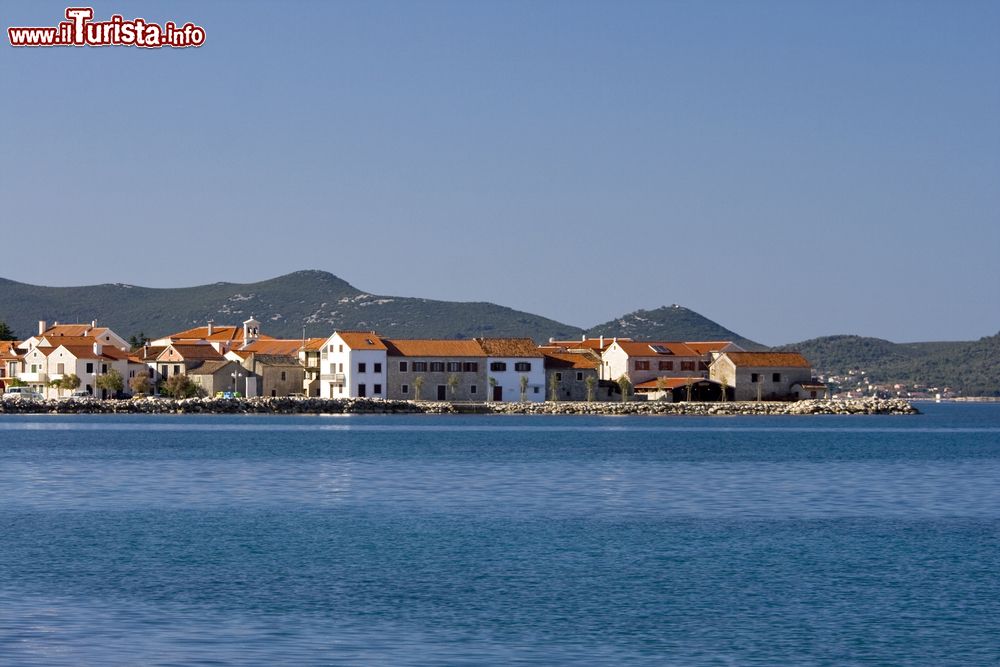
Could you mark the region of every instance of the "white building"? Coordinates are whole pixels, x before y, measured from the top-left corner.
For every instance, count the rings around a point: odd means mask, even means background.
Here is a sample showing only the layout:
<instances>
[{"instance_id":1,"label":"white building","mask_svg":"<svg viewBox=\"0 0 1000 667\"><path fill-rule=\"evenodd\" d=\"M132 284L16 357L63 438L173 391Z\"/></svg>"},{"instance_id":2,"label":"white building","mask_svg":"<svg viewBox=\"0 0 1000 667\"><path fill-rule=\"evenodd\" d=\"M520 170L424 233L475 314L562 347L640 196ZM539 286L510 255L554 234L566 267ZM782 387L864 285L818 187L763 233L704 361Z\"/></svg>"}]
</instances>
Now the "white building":
<instances>
[{"instance_id":1,"label":"white building","mask_svg":"<svg viewBox=\"0 0 1000 667\"><path fill-rule=\"evenodd\" d=\"M57 398L67 394L68 390L62 390L49 386L52 381L61 379L69 375L76 375L80 380L80 388L95 396L102 398L109 397L108 391L97 388L97 378L114 370L120 374L123 382L123 391L128 392L127 384L131 370L127 353L113 346L104 346L100 343L80 337L66 337L65 341L55 346L36 346L27 352L24 359L24 370L19 377L33 389L47 398Z\"/></svg>"},{"instance_id":2,"label":"white building","mask_svg":"<svg viewBox=\"0 0 1000 667\"><path fill-rule=\"evenodd\" d=\"M355 398L360 397L385 398L387 391L387 348L384 342L375 332L345 331L336 331L325 341L320 356L320 380L322 396L330 398Z\"/></svg>"},{"instance_id":3,"label":"white building","mask_svg":"<svg viewBox=\"0 0 1000 667\"><path fill-rule=\"evenodd\" d=\"M545 379L544 356L535 343L529 338L476 338L486 355L486 370L489 387L488 399L494 401L520 401L541 402L545 400Z\"/></svg>"}]
</instances>

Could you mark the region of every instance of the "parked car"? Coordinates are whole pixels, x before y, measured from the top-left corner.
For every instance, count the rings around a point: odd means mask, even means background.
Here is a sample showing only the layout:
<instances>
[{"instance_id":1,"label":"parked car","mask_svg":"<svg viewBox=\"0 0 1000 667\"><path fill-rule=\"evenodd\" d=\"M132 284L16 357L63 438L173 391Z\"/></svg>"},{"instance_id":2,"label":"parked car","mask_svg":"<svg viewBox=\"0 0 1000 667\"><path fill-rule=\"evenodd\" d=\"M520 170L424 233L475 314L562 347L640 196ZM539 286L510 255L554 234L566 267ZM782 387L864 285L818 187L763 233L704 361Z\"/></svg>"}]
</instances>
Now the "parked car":
<instances>
[{"instance_id":1,"label":"parked car","mask_svg":"<svg viewBox=\"0 0 1000 667\"><path fill-rule=\"evenodd\" d=\"M69 398L75 400L89 400L94 397L87 391L82 389L77 389L70 394Z\"/></svg>"},{"instance_id":2,"label":"parked car","mask_svg":"<svg viewBox=\"0 0 1000 667\"><path fill-rule=\"evenodd\" d=\"M42 395L39 393L26 386L22 386L20 387L9 387L4 391L3 400L44 400Z\"/></svg>"}]
</instances>

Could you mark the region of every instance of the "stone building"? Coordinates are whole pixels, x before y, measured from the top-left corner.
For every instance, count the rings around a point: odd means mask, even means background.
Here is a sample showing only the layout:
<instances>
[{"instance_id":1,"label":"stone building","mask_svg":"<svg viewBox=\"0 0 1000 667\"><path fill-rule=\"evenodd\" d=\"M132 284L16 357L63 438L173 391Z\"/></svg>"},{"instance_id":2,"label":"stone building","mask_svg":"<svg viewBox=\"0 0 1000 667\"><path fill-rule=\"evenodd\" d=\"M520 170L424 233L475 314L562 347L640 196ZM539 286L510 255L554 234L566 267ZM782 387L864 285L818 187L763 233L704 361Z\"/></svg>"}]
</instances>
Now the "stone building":
<instances>
[{"instance_id":1,"label":"stone building","mask_svg":"<svg viewBox=\"0 0 1000 667\"><path fill-rule=\"evenodd\" d=\"M388 377L388 399L446 400L451 401L486 401L487 397L486 354L480 345L473 340L407 339L384 339L387 349Z\"/></svg>"},{"instance_id":2,"label":"stone building","mask_svg":"<svg viewBox=\"0 0 1000 667\"><path fill-rule=\"evenodd\" d=\"M601 360L598 354L588 349L583 349L571 351L562 347L543 346L540 350L544 356L544 364L546 376L546 400L575 401L600 400L604 393L598 391L599 375Z\"/></svg>"},{"instance_id":3,"label":"stone building","mask_svg":"<svg viewBox=\"0 0 1000 667\"><path fill-rule=\"evenodd\" d=\"M709 369L710 379L733 389L734 399L738 401L767 400L792 400L798 397L793 389L796 384L809 383L812 379L811 364L799 353L758 352L724 352L713 361Z\"/></svg>"}]
</instances>

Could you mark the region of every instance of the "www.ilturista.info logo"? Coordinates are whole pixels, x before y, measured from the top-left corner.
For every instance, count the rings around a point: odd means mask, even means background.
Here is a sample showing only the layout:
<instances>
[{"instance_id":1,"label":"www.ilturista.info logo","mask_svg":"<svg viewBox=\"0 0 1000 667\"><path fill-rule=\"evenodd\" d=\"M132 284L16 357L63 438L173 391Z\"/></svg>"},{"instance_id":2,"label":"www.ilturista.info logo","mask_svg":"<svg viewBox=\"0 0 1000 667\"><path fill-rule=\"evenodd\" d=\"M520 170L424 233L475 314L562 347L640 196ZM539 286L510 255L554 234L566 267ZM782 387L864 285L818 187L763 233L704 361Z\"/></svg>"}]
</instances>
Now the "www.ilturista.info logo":
<instances>
[{"instance_id":1,"label":"www.ilturista.info logo","mask_svg":"<svg viewBox=\"0 0 1000 667\"><path fill-rule=\"evenodd\" d=\"M142 18L126 20L120 15L112 15L109 21L92 22L94 13L91 7L70 7L65 10L66 21L61 21L56 27L11 27L7 29L10 45L18 47L87 46L134 46L146 48L170 48L199 47L205 42L206 34L204 28L189 22L179 27L171 20L161 26L155 23L148 23Z\"/></svg>"}]
</instances>

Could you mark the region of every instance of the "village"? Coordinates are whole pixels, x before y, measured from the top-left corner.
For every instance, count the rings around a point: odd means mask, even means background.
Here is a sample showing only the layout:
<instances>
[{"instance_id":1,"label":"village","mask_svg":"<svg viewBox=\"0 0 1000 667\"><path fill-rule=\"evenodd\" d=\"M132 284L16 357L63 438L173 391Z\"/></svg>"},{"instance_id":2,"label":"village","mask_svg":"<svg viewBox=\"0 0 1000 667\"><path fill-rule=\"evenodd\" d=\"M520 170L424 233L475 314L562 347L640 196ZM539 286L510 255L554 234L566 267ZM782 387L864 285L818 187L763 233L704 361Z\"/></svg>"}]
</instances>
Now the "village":
<instances>
[{"instance_id":1,"label":"village","mask_svg":"<svg viewBox=\"0 0 1000 667\"><path fill-rule=\"evenodd\" d=\"M580 340L552 340L540 345L528 338L421 339L386 338L373 331L334 331L326 338L279 339L263 334L260 322L252 317L239 325L217 325L213 322L150 340L129 341L99 322L64 324L39 320L37 334L25 340L0 343L0 388L5 398L64 399L122 399L134 397L306 397L465 402L622 401L629 400L675 402L772 401L829 398L826 384L814 377L809 362L799 353L746 351L732 341L641 341L628 338L582 336Z\"/></svg>"}]
</instances>

